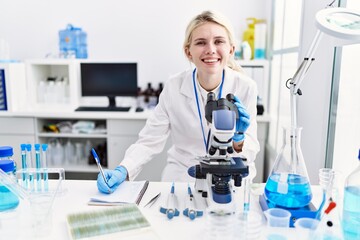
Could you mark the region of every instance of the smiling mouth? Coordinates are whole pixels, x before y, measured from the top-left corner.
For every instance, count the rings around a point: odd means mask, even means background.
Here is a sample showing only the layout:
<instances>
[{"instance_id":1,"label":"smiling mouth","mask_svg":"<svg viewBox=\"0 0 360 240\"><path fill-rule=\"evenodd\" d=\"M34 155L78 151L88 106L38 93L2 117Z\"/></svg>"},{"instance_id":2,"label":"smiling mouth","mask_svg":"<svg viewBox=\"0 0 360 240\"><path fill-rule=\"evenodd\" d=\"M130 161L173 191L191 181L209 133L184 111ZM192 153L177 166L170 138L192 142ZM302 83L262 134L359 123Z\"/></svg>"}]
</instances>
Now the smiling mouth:
<instances>
[{"instance_id":1,"label":"smiling mouth","mask_svg":"<svg viewBox=\"0 0 360 240\"><path fill-rule=\"evenodd\" d=\"M214 63L220 61L220 59L203 59L202 61L206 63Z\"/></svg>"}]
</instances>

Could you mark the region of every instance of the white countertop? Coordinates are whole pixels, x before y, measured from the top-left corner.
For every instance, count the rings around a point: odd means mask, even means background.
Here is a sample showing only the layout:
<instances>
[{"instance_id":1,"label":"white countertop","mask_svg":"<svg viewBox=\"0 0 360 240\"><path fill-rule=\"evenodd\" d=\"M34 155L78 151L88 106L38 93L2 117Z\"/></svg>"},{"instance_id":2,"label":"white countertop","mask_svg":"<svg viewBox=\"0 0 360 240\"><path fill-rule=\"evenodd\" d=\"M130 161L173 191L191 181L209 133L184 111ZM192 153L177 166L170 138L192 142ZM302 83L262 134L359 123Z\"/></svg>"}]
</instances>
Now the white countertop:
<instances>
[{"instance_id":1,"label":"white countertop","mask_svg":"<svg viewBox=\"0 0 360 240\"><path fill-rule=\"evenodd\" d=\"M139 208L150 223L153 231L159 239L205 239L204 234L207 221L206 215L193 221L183 215L182 213L187 192L187 183L175 183L175 192L178 197L180 216L172 219L168 220L165 215L159 212L159 206L165 202L172 183L164 182L150 182L149 186L139 206ZM52 230L50 234L42 238L32 238L35 239L42 239L63 240L70 239L67 231L66 218L67 214L103 208L108 208L103 206L91 206L87 205L89 198L97 192L96 181L65 180L62 186L65 191L64 195L56 198L54 202L52 214ZM31 226L33 219L26 217L29 207L26 201L21 201L20 205L16 210L19 214L18 218L15 222L12 218L7 224L12 224L7 229L12 228L12 233L18 237L13 239L30 239L33 234ZM287 239L291 240L294 235L295 231L292 227L291 229L280 229L276 231ZM262 213L258 201L258 196L252 194L251 199L250 209ZM152 207L143 207L149 200L161 191L161 196ZM195 195L198 206L204 206L204 200L196 193ZM321 193L317 187L313 193L315 200L320 198ZM264 221L264 229L262 229L262 239L266 239L267 232ZM318 205L313 201L316 207Z\"/></svg>"},{"instance_id":2,"label":"white countertop","mask_svg":"<svg viewBox=\"0 0 360 240\"><path fill-rule=\"evenodd\" d=\"M0 117L29 117L50 118L59 119L63 118L66 119L70 118L79 119L138 119L140 120L147 119L154 111L145 109L143 112L135 112L135 108L131 108L128 112L79 112L72 110L65 110L63 109L58 111L50 110L45 109L41 111L40 110L26 111L12 111L14 112L6 111L0 111ZM262 115L257 115L257 122L270 122L271 118L269 115L266 114Z\"/></svg>"}]
</instances>

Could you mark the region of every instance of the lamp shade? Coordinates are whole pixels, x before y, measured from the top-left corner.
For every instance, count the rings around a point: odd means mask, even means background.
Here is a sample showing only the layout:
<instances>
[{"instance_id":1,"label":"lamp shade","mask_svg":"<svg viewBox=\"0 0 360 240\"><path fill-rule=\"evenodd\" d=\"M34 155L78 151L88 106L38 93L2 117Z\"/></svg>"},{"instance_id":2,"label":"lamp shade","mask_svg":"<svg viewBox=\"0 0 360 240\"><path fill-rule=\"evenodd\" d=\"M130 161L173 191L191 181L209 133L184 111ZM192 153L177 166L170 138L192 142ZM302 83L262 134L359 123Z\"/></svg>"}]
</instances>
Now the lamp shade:
<instances>
[{"instance_id":1,"label":"lamp shade","mask_svg":"<svg viewBox=\"0 0 360 240\"><path fill-rule=\"evenodd\" d=\"M321 31L327 34L340 39L351 40L355 41L360 40L360 11L356 11L351 9L343 8L326 8L317 12L316 17L316 25L319 29Z\"/></svg>"}]
</instances>

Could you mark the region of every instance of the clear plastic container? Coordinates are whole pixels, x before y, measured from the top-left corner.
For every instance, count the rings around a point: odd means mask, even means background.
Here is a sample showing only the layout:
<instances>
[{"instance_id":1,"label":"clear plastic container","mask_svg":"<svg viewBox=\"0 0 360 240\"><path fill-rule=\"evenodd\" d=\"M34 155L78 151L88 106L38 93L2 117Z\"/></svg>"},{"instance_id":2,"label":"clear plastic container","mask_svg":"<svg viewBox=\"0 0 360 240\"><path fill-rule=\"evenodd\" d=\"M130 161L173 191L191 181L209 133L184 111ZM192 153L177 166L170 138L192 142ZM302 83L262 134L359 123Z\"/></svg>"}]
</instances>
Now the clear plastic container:
<instances>
[{"instance_id":1,"label":"clear plastic container","mask_svg":"<svg viewBox=\"0 0 360 240\"><path fill-rule=\"evenodd\" d=\"M66 28L67 29L61 30L59 32L59 45L60 51L64 58L83 58L83 59L88 57L87 50L87 34L80 28L72 26L74 25L68 24Z\"/></svg>"},{"instance_id":2,"label":"clear plastic container","mask_svg":"<svg viewBox=\"0 0 360 240\"><path fill-rule=\"evenodd\" d=\"M12 147L0 147L0 169L4 172L10 176L15 180L16 178L16 170L15 163L12 159L11 156L13 155L13 151ZM4 185L0 183L0 211L4 211L16 208L19 204L19 199L17 195L16 195L5 186Z\"/></svg>"},{"instance_id":3,"label":"clear plastic container","mask_svg":"<svg viewBox=\"0 0 360 240\"><path fill-rule=\"evenodd\" d=\"M346 178L345 183L344 195L343 212L343 228L345 235L348 235L349 240L352 236L355 240L360 238L360 206L359 201L360 203L360 163L359 161L357 168ZM360 162L360 148L358 158Z\"/></svg>"}]
</instances>

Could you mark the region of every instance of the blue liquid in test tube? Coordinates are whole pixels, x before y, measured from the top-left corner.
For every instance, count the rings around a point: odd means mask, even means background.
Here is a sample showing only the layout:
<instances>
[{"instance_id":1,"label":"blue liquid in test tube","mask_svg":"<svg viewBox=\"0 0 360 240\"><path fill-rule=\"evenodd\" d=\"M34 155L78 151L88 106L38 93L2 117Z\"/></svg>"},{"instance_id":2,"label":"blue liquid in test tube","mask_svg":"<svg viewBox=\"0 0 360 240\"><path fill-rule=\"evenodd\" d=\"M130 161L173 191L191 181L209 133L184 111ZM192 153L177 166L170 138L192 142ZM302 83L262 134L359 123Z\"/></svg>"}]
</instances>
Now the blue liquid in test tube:
<instances>
[{"instance_id":1,"label":"blue liquid in test tube","mask_svg":"<svg viewBox=\"0 0 360 240\"><path fill-rule=\"evenodd\" d=\"M48 192L48 181L47 164L47 151L46 153L48 146L47 144L42 144L42 166L44 170L43 181L44 179L44 191Z\"/></svg>"},{"instance_id":2,"label":"blue liquid in test tube","mask_svg":"<svg viewBox=\"0 0 360 240\"><path fill-rule=\"evenodd\" d=\"M26 160L26 144L22 144L20 145L21 151L22 167L23 171L25 171L27 167ZM27 188L27 177L25 172L23 172L22 177L22 183L24 188Z\"/></svg>"},{"instance_id":3,"label":"blue liquid in test tube","mask_svg":"<svg viewBox=\"0 0 360 240\"><path fill-rule=\"evenodd\" d=\"M40 170L41 166L40 149L40 144L36 144L34 145L35 151L35 162L37 171L36 176L36 181L37 191L41 191L42 190L41 181L41 174L39 170Z\"/></svg>"},{"instance_id":4,"label":"blue liquid in test tube","mask_svg":"<svg viewBox=\"0 0 360 240\"><path fill-rule=\"evenodd\" d=\"M27 150L26 155L26 164L27 168L33 168L32 156L31 151L31 144L27 144L26 147ZM33 173L29 173L29 185L30 191L34 191L34 178Z\"/></svg>"}]
</instances>

